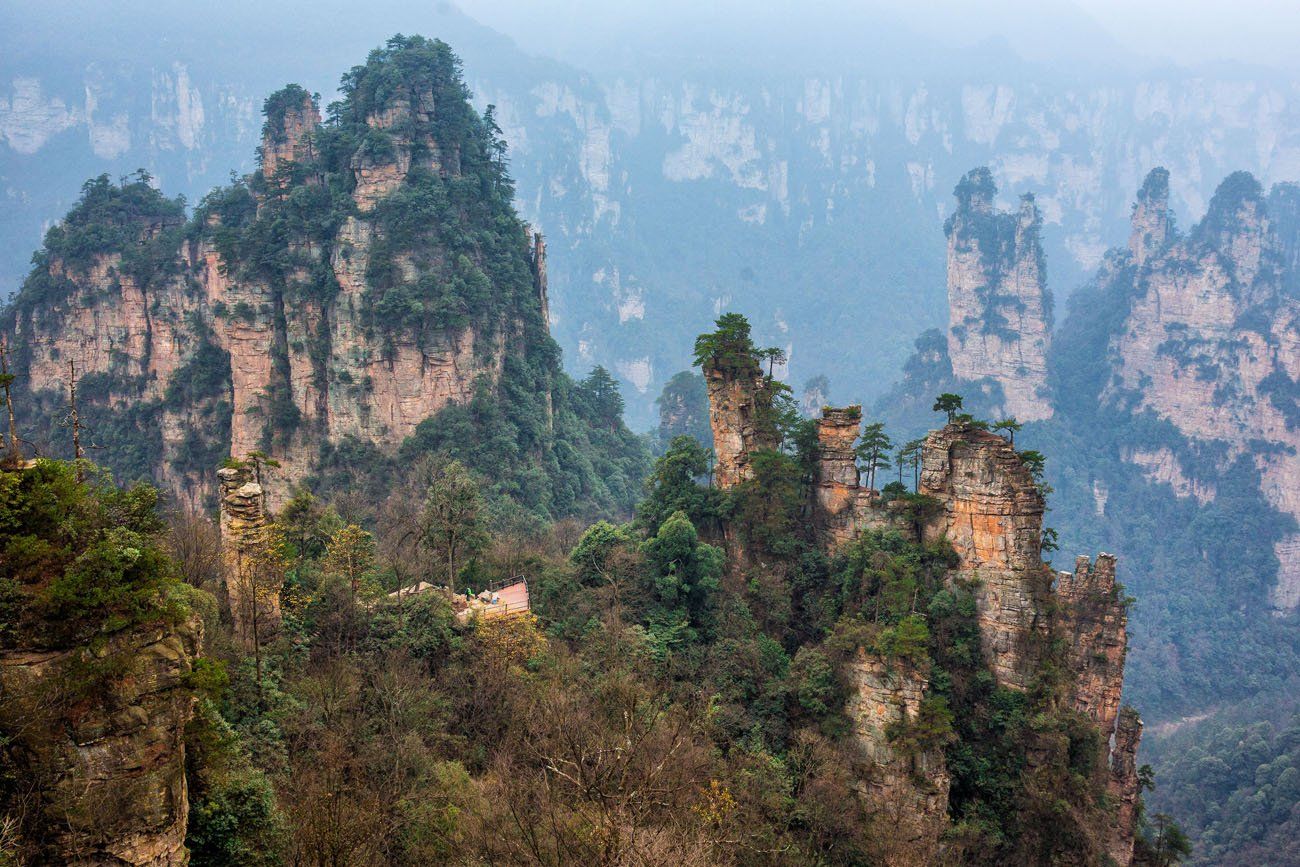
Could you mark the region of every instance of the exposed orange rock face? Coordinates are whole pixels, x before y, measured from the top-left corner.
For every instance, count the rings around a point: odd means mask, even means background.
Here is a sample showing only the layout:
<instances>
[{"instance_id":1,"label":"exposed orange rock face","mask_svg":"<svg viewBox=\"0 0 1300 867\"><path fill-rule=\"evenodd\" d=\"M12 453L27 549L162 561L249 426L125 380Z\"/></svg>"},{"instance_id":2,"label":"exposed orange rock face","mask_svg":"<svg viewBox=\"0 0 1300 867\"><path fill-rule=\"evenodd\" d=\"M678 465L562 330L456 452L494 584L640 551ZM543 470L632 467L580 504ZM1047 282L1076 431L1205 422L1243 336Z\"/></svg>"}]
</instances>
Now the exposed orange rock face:
<instances>
[{"instance_id":1,"label":"exposed orange rock face","mask_svg":"<svg viewBox=\"0 0 1300 867\"><path fill-rule=\"evenodd\" d=\"M987 167L968 172L956 189L958 207L945 226L948 241L947 274L950 320L947 349L956 378L972 382L989 380L1001 387L1003 412L1024 422L1045 419L1053 414L1046 392L1047 378L1046 356L1051 330L1051 315L1042 264L1043 256L1039 235L1041 218L1031 195L1022 197L1018 214L999 213L992 202L997 191Z\"/></svg>"},{"instance_id":2,"label":"exposed orange rock face","mask_svg":"<svg viewBox=\"0 0 1300 867\"><path fill-rule=\"evenodd\" d=\"M1279 510L1300 518L1300 430L1289 407L1300 380L1300 304L1283 290L1282 270L1285 246L1277 235L1256 181L1241 172L1226 179L1216 194L1204 221L1184 238L1169 235L1167 172L1153 170L1138 196L1127 260L1111 264L1102 280L1131 279L1133 300L1123 330L1110 342L1114 375L1102 399L1155 412L1192 441L1218 440L1228 446L1217 470L1222 471L1244 454L1260 469L1263 495ZM1199 478L1173 452L1130 449L1124 457L1147 470L1149 478L1170 483L1177 494L1208 502L1216 493L1212 481ZM1300 534L1281 539L1275 550L1281 564L1272 603L1280 610L1292 610L1300 601Z\"/></svg>"},{"instance_id":3,"label":"exposed orange rock face","mask_svg":"<svg viewBox=\"0 0 1300 867\"><path fill-rule=\"evenodd\" d=\"M435 108L433 91L400 93L366 120L392 146L376 151L363 144L352 159L357 209L326 238L291 235L280 255L293 264L281 279L270 279L245 262L225 260L239 249L221 240L222 224L216 212L194 231L163 233L180 225L142 223L134 229L142 242L164 237L171 257L145 287L138 284L118 253L96 257L88 271L74 272L56 258L48 264L52 278L69 287L65 296L33 313L14 316L12 342L30 353L23 381L53 407L66 391L71 358L79 377L98 377L95 400L116 408L151 407L161 422L150 422L155 477L182 503L194 508L216 502L218 485L212 469L195 470L186 456L217 451L241 458L256 450L271 454L282 468L265 472L267 505L274 511L315 468L324 444L352 438L390 453L423 421L451 405L470 401L480 384L494 385L533 311L510 308L454 327L405 327L375 322L371 268L375 246L386 243L373 209L418 170L455 178L461 168L458 146L440 146L430 130ZM316 140L321 116L313 99L300 89L287 88L263 132L261 173L250 181L259 217L302 185L319 185ZM429 293L451 279L444 270L445 251L432 241L415 252L387 250L403 289L424 282ZM546 313L545 244L540 234L526 232L518 251L532 275L543 318ZM206 395L189 397L190 363L200 358L205 372L229 362L229 376Z\"/></svg>"},{"instance_id":4,"label":"exposed orange rock face","mask_svg":"<svg viewBox=\"0 0 1300 867\"><path fill-rule=\"evenodd\" d=\"M897 752L886 730L918 715L929 682L923 674L904 662L890 662L862 652L849 667L853 688L848 710L854 726L854 740L865 767L858 779L858 787L888 833L881 836L879 862L894 867L919 867L936 863L940 836L946 828L950 779L942 749L936 748L910 757Z\"/></svg>"},{"instance_id":5,"label":"exposed orange rock face","mask_svg":"<svg viewBox=\"0 0 1300 867\"><path fill-rule=\"evenodd\" d=\"M1116 820L1111 829L1108 845L1108 852L1112 860L1120 867L1128 867L1133 861L1136 827L1138 799L1140 795L1136 757L1143 725L1137 713L1131 708L1126 707L1121 710L1110 753L1108 792L1117 805Z\"/></svg>"},{"instance_id":6,"label":"exposed orange rock face","mask_svg":"<svg viewBox=\"0 0 1300 867\"><path fill-rule=\"evenodd\" d=\"M927 538L946 537L960 559L955 578L976 583L975 591L983 648L999 683L1017 689L1027 688L1037 649L1050 633L1049 604L1052 575L1041 559L1043 498L1015 449L1003 438L971 426L950 425L927 436L923 453L919 492L936 499L942 507L926 526Z\"/></svg>"},{"instance_id":7,"label":"exposed orange rock face","mask_svg":"<svg viewBox=\"0 0 1300 867\"><path fill-rule=\"evenodd\" d=\"M825 407L818 422L819 452L816 483L813 493L813 515L816 528L827 547L832 549L851 540L865 526L880 526L888 520L879 504L877 493L860 485L860 473L856 463L855 443L858 437L861 418L860 407L852 406L845 408Z\"/></svg>"},{"instance_id":8,"label":"exposed orange rock face","mask_svg":"<svg viewBox=\"0 0 1300 867\"><path fill-rule=\"evenodd\" d=\"M97 655L103 659L120 656L130 661L130 675L113 680L109 693L79 702L75 714L43 720L48 711L51 684L67 681L66 668L90 652L85 649L0 652L0 688L9 700L7 706L26 710L24 720L5 723L8 732L19 733L10 747L29 751L53 779L40 781L52 806L46 842L49 858L41 863L97 867L185 867L190 857L184 845L189 807L185 773L184 729L193 714L193 692L183 684L202 645L202 623L196 618L171 626L142 627L115 634Z\"/></svg>"},{"instance_id":9,"label":"exposed orange rock face","mask_svg":"<svg viewBox=\"0 0 1300 867\"><path fill-rule=\"evenodd\" d=\"M1127 647L1127 610L1115 578L1115 557L1101 553L1093 564L1086 556L1078 556L1074 573L1061 573L1057 593L1060 604L1059 620L1062 634L1069 642L1069 658L1074 677L1075 708L1095 721L1102 731L1109 734L1115 731L1119 712Z\"/></svg>"},{"instance_id":10,"label":"exposed orange rock face","mask_svg":"<svg viewBox=\"0 0 1300 867\"><path fill-rule=\"evenodd\" d=\"M709 399L710 417L716 459L715 478L719 488L728 489L752 477L751 456L754 451L777 448L778 442L775 430L760 417L764 409L770 402L761 371L755 365L753 370L735 370L706 366L704 370Z\"/></svg>"},{"instance_id":11,"label":"exposed orange rock face","mask_svg":"<svg viewBox=\"0 0 1300 867\"><path fill-rule=\"evenodd\" d=\"M1116 864L1127 866L1132 861L1135 811L1139 794L1135 758L1142 724L1134 711L1120 708L1127 648L1127 611L1111 555L1078 558L1075 573L1061 573L1058 590L1053 593L1053 573L1041 558L1043 495L1021 456L1006 439L967 423L950 424L926 437L918 493L932 499L935 507L922 528L903 518L905 511L880 504L875 493L861 487L854 453L862 415L859 407L824 408L818 423L819 456L810 507L817 537L828 551L851 540L867 527L890 528L931 541L946 539L959 559L948 580L973 587L983 656L999 685L1026 691L1047 662L1062 662L1072 676L1068 690L1055 696L1094 722L1102 736L1107 786L1118 807L1105 847ZM863 765L856 780L864 801L888 830L874 856L885 865L924 865L940 863L951 782L941 747L915 756L901 751L891 733L919 714L929 685L925 673L908 663L861 651L848 668L852 686L847 710ZM747 441L736 411L735 382L714 370L709 392L714 427L732 438L717 446L720 460L725 453L733 480L748 466ZM1068 763L1068 744L1060 738L1027 745L1027 768L1061 767ZM1065 647L1065 658L1056 657L1057 647Z\"/></svg>"},{"instance_id":12,"label":"exposed orange rock face","mask_svg":"<svg viewBox=\"0 0 1300 867\"><path fill-rule=\"evenodd\" d=\"M269 639L279 632L282 617L279 590L280 576L262 575L259 552L269 541L266 534L271 520L265 509L264 487L256 481L252 466L222 468L218 473L221 492L220 515L221 553L226 594L236 638L247 646Z\"/></svg>"}]
</instances>

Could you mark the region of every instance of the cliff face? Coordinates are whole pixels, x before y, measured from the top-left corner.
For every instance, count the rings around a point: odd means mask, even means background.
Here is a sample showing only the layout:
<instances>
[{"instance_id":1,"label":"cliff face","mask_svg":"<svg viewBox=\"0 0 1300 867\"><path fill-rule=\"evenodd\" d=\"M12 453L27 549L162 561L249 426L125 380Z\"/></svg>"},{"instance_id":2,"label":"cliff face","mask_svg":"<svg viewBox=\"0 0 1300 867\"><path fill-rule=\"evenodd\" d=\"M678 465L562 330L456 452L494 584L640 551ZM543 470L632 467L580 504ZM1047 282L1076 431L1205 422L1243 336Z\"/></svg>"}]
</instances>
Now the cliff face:
<instances>
[{"instance_id":1,"label":"cliff face","mask_svg":"<svg viewBox=\"0 0 1300 867\"><path fill-rule=\"evenodd\" d=\"M934 498L941 506L926 527L927 537L948 539L960 561L955 577L974 583L983 649L999 683L1019 689L1028 687L1039 647L1050 631L1048 604L1053 576L1041 559L1043 498L1019 455L1004 438L969 426L951 425L926 437L918 492Z\"/></svg>"},{"instance_id":2,"label":"cliff face","mask_svg":"<svg viewBox=\"0 0 1300 867\"><path fill-rule=\"evenodd\" d=\"M264 488L256 481L253 467L242 466L219 469L221 555L227 601L231 614L236 638L247 646L273 637L279 630L281 620L280 585L282 577L277 574L265 575L266 548L270 540L267 535L270 517L266 512Z\"/></svg>"},{"instance_id":3,"label":"cliff face","mask_svg":"<svg viewBox=\"0 0 1300 867\"><path fill-rule=\"evenodd\" d=\"M1300 402L1300 302L1288 292L1288 235L1276 226L1258 183L1243 172L1230 176L1219 188L1203 221L1184 237L1171 235L1168 211L1168 173L1158 169L1149 174L1135 205L1128 259L1116 261L1101 279L1132 282L1129 314L1109 344L1112 377L1101 398L1106 405L1149 411L1172 424L1190 442L1222 446L1216 459L1195 466L1171 450L1128 449L1124 458L1145 468L1150 479L1171 483L1176 493L1206 502L1216 497L1215 478L1243 456L1260 472L1263 495L1280 511L1300 518ZM1291 534L1275 544L1281 567L1272 597L1275 608L1291 611L1300 601L1300 535Z\"/></svg>"},{"instance_id":4,"label":"cliff face","mask_svg":"<svg viewBox=\"0 0 1300 867\"><path fill-rule=\"evenodd\" d=\"M1093 719L1104 732L1115 731L1119 711L1127 646L1127 611L1115 578L1115 557L1101 553L1093 564L1086 556L1078 556L1074 573L1060 573L1057 595L1059 601L1062 632L1069 640L1071 669L1075 677L1074 692L1076 709Z\"/></svg>"},{"instance_id":5,"label":"cliff face","mask_svg":"<svg viewBox=\"0 0 1300 867\"><path fill-rule=\"evenodd\" d=\"M184 729L192 714L193 692L182 683L199 651L202 639L201 622L195 618L172 627L143 627L116 634L94 656L102 662L122 661L127 673L112 680L106 690L77 700L70 712L51 718L50 706L57 703L72 670L86 665L90 651L80 648L65 650L16 650L0 652L0 692L5 693L5 714L17 712L22 719L5 719L2 726L14 736L10 750L18 750L29 781L39 788L44 801L41 819L48 863L92 867L182 867L190 861L184 843L189 809L185 775Z\"/></svg>"},{"instance_id":6,"label":"cliff face","mask_svg":"<svg viewBox=\"0 0 1300 867\"><path fill-rule=\"evenodd\" d=\"M1101 553L1094 562L1080 556L1074 572L1055 575L1042 558L1044 497L1026 461L1005 438L961 421L931 433L923 443L918 496L882 504L877 493L862 486L854 452L862 416L859 407L825 407L817 424L818 444L814 483L809 493L812 537L830 554L868 528L893 530L916 541L948 543L957 562L943 577L946 588L973 594L982 661L1000 687L1026 694L1049 694L1042 708L1047 714L1082 715L1096 727L1101 753L1093 767L1096 787L1111 794L1116 811L1092 822L1088 832L1118 865L1132 862L1135 809L1139 795L1135 756L1142 726L1135 712L1120 709L1127 648L1127 603L1116 580L1115 557ZM911 720L922 719L931 688L925 667L863 647L846 669L851 688L847 709L863 764L856 784L872 814L891 828L879 857L883 863L905 865L937 863L943 852L952 781L942 740L919 741L916 750L896 740ZM1024 734L1025 786L1053 785L1071 764L1068 737L1047 732ZM730 391L710 391L714 412L729 407ZM1063 686L1054 686L1053 671L1063 672ZM745 448L738 439L728 449Z\"/></svg>"},{"instance_id":7,"label":"cliff face","mask_svg":"<svg viewBox=\"0 0 1300 867\"><path fill-rule=\"evenodd\" d=\"M867 771L858 779L858 790L876 809L876 815L888 827L887 842L883 842L882 863L893 867L916 867L936 863L940 836L947 826L948 795L951 781L942 748L932 748L913 756L903 755L892 746L889 728L917 717L928 686L926 676L905 663L885 660L863 653L849 666L853 692L849 702L849 714L854 723L854 737Z\"/></svg>"},{"instance_id":8,"label":"cliff face","mask_svg":"<svg viewBox=\"0 0 1300 867\"><path fill-rule=\"evenodd\" d=\"M754 451L777 448L778 440L774 427L763 417L771 402L770 392L765 388L762 373L755 364L752 368L736 369L706 365L704 371L708 395L710 424L713 434L716 482L719 488L728 489L752 477L751 456Z\"/></svg>"},{"instance_id":9,"label":"cliff face","mask_svg":"<svg viewBox=\"0 0 1300 867\"><path fill-rule=\"evenodd\" d=\"M879 506L878 493L861 485L855 447L861 421L861 411L858 406L844 408L824 407L817 425L819 451L812 507L814 526L823 542L830 550L852 539L858 531L868 526L880 526L887 523L883 509Z\"/></svg>"},{"instance_id":10,"label":"cliff face","mask_svg":"<svg viewBox=\"0 0 1300 867\"><path fill-rule=\"evenodd\" d=\"M340 116L323 127L311 95L294 85L268 98L258 173L204 200L187 226L180 212L141 183L118 189L103 181L104 208L83 204L59 231L70 243L50 243L2 326L20 350L31 395L24 406L56 408L73 370L92 387L82 397L102 408L135 408L156 447L131 470L151 472L185 503L212 502L216 491L210 468L221 456L266 451L283 465L266 486L272 508L315 469L324 446L353 438L391 453L423 420L497 382L507 356L547 338L544 243L514 218L490 134L468 104L445 45L417 41L390 49L353 73ZM84 255L95 231L118 239ZM398 69L397 55L421 55ZM387 75L395 79L387 91L376 83Z\"/></svg>"},{"instance_id":11,"label":"cliff face","mask_svg":"<svg viewBox=\"0 0 1300 867\"><path fill-rule=\"evenodd\" d=\"M1039 237L1040 216L1032 196L1023 196L1018 213L997 212L993 201L997 191L988 168L970 171L956 187L957 209L944 226L947 237L947 279L949 306L948 352L956 378L974 382L987 380L1001 387L1001 410L1023 422L1045 419L1053 414L1047 394L1047 353L1051 329L1051 302L1046 288L1043 253Z\"/></svg>"}]
</instances>

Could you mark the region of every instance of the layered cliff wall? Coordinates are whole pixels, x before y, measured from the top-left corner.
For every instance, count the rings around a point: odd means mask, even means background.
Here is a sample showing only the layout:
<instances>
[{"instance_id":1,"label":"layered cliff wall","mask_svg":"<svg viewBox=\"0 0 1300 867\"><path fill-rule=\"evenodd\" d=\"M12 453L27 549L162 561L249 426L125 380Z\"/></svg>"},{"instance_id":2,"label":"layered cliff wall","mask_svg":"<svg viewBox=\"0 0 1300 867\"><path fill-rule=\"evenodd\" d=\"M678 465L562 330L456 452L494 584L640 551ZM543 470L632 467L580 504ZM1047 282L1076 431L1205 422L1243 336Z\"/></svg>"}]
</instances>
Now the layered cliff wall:
<instances>
[{"instance_id":1,"label":"layered cliff wall","mask_svg":"<svg viewBox=\"0 0 1300 867\"><path fill-rule=\"evenodd\" d=\"M948 351L953 373L959 380L992 383L1001 392L990 396L1003 412L1025 422L1049 418L1053 414L1047 391L1047 354L1051 332L1051 300L1047 290L1043 253L1039 235L1041 217L1032 196L1022 196L1018 213L999 212L993 202L997 191L987 167L968 172L956 187L957 209L944 225L947 238L947 279L949 310Z\"/></svg>"},{"instance_id":2,"label":"layered cliff wall","mask_svg":"<svg viewBox=\"0 0 1300 867\"><path fill-rule=\"evenodd\" d=\"M317 467L323 447L353 439L391 453L422 421L498 382L508 354L522 355L548 340L544 241L516 219L494 135L471 108L447 46L414 39L374 54L348 81L348 95L330 124L321 125L315 101L293 85L268 98L258 173L205 199L187 224L180 206L152 192L146 177L118 188L103 179L88 186L83 202L51 236L29 280L0 324L17 349L29 423L57 453L59 432L50 421L74 371L88 385L80 391L100 413L94 434L107 441L124 426L150 445L126 470L154 475L185 503L214 502L217 489L210 470L223 456L265 451L283 467L267 490L272 508Z\"/></svg>"},{"instance_id":3,"label":"layered cliff wall","mask_svg":"<svg viewBox=\"0 0 1300 867\"><path fill-rule=\"evenodd\" d=\"M1006 439L969 425L950 425L927 436L923 450L919 493L934 498L940 506L926 526L926 537L947 539L960 559L954 578L974 584L983 650L999 683L1019 689L1029 686L1042 645L1050 633L1049 604L1052 576L1040 557L1044 499L1023 461Z\"/></svg>"},{"instance_id":4,"label":"layered cliff wall","mask_svg":"<svg viewBox=\"0 0 1300 867\"><path fill-rule=\"evenodd\" d=\"M709 402L709 416L715 452L715 478L719 488L728 489L752 477L751 456L755 451L777 448L779 440L770 416L771 393L765 384L763 375L756 362L734 367L711 362L703 367Z\"/></svg>"},{"instance_id":5,"label":"layered cliff wall","mask_svg":"<svg viewBox=\"0 0 1300 867\"><path fill-rule=\"evenodd\" d=\"M943 573L942 583L951 593L972 595L980 648L976 664L987 668L998 688L1020 694L1046 717L1068 720L1084 717L1096 728L1100 755L1085 763L1097 798L1109 791L1113 809L1079 822L1098 858L1079 862L1131 864L1139 793L1135 759L1142 726L1135 712L1120 708L1127 648L1127 601L1117 580L1114 556L1078 557L1074 572L1055 574L1042 558L1044 495L1034 472L1009 441L972 422L960 420L928 435L922 447L918 491L884 504L877 493L862 486L855 447L861 422L860 407L825 407L817 423L818 438L807 509L812 518L808 536L832 557L867 529L891 531L917 542L951 547L956 562ZM846 666L850 692L847 709L862 764L856 784L873 816L888 823L890 843L877 853L884 864L938 864L953 841L945 842L952 778L941 737L909 741L904 735L910 722L945 712L947 697L931 692L928 663L882 651L868 642ZM1023 732L1023 785L1033 788L1073 770L1068 737L1048 728ZM727 407L727 393L711 392L715 410Z\"/></svg>"},{"instance_id":6,"label":"layered cliff wall","mask_svg":"<svg viewBox=\"0 0 1300 867\"><path fill-rule=\"evenodd\" d=\"M1130 448L1123 457L1143 468L1153 481L1171 483L1176 493L1206 502L1215 498L1217 478L1243 457L1258 471L1263 494L1276 509L1300 519L1300 303L1289 290L1290 223L1276 224L1260 185L1246 173L1233 174L1221 184L1204 219L1185 235L1174 234L1168 208L1168 173L1159 168L1151 172L1138 195L1127 256L1119 255L1099 279L1126 291L1130 308L1108 346L1111 377L1100 397L1104 405L1136 412L1148 411L1171 424L1191 444L1209 445L1212 458L1198 458L1187 448ZM1275 543L1280 570L1271 600L1278 610L1293 610L1300 601L1300 535L1292 533ZM1285 197L1273 197L1285 210Z\"/></svg>"},{"instance_id":7,"label":"layered cliff wall","mask_svg":"<svg viewBox=\"0 0 1300 867\"><path fill-rule=\"evenodd\" d=\"M77 702L75 711L55 718L47 717L74 670L86 668L86 649L0 651L0 691L5 693L4 711L22 713L23 719L4 718L3 729L16 734L9 749L21 751L20 763L44 800L44 847L49 863L83 867L182 867L190 861L185 845L188 800L185 773L184 729L192 714L193 692L183 683L201 646L202 632L198 618L174 625L133 629L113 636L97 653L100 660L119 661L130 673L113 681L105 691Z\"/></svg>"},{"instance_id":8,"label":"layered cliff wall","mask_svg":"<svg viewBox=\"0 0 1300 867\"><path fill-rule=\"evenodd\" d=\"M904 754L893 746L892 729L918 717L929 685L926 676L905 662L888 660L863 652L848 666L852 689L848 711L853 723L853 735L866 771L857 781L857 790L873 805L875 815L887 831L880 846L881 863L894 867L915 867L936 863L940 850L940 837L948 825L948 799L951 780L942 748L934 747L913 755Z\"/></svg>"},{"instance_id":9,"label":"layered cliff wall","mask_svg":"<svg viewBox=\"0 0 1300 867\"><path fill-rule=\"evenodd\" d=\"M0 769L0 859L9 863L93 867L181 867L189 862L185 842L189 807L186 779L186 730L196 696L190 677L202 648L202 621L189 602L202 603L202 594L182 585L159 542L160 526L148 490L123 491L99 482L83 483L81 470L65 463L37 459L22 467L0 468L0 527Z\"/></svg>"}]
</instances>

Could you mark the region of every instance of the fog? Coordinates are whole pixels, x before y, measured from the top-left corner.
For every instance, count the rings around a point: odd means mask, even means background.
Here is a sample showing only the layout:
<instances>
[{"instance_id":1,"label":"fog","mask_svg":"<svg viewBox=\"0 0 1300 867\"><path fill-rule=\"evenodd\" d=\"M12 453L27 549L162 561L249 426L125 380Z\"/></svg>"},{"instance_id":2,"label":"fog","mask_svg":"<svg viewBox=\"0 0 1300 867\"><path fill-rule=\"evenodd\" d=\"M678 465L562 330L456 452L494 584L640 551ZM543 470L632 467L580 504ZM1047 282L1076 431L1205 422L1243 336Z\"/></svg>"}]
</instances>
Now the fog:
<instances>
[{"instance_id":1,"label":"fog","mask_svg":"<svg viewBox=\"0 0 1300 867\"><path fill-rule=\"evenodd\" d=\"M775 0L720 0L704 3L687 0L564 0L542 3L531 0L462 0L459 6L482 23L508 34L528 50L577 62L602 62L628 46L669 51L675 44L721 52L731 37L770 31L787 36L792 54L828 39L862 43L864 49L879 46L880 36L898 28L957 49L1003 40L1020 56L1030 61L1139 65L1266 64L1291 72L1300 71L1300 6L1290 0L1240 0L1231 4L1214 0L1056 0L985 0L973 3L960 0L808 0L804 3Z\"/></svg>"}]
</instances>

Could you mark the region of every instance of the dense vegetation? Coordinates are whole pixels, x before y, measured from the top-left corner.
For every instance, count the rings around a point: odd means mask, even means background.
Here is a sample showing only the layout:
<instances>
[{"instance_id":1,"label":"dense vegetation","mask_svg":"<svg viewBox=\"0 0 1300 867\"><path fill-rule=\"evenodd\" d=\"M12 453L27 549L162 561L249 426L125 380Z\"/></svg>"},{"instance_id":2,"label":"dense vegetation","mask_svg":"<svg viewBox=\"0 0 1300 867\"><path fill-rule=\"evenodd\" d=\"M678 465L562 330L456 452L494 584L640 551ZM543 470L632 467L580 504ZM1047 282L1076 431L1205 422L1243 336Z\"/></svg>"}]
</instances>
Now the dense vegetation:
<instances>
[{"instance_id":1,"label":"dense vegetation","mask_svg":"<svg viewBox=\"0 0 1300 867\"><path fill-rule=\"evenodd\" d=\"M893 748L906 757L941 751L952 779L950 850L955 864L1046 863L1087 852L1095 860L1104 818L1096 731L1061 707L1050 658L1028 694L996 687L982 657L972 589L944 581L955 556L945 543L920 544L909 529L932 505L899 485L899 526L868 532L830 557L809 534L805 513L813 454L810 421L782 423L778 448L754 455L754 477L725 493L707 484L709 452L691 436L677 436L655 466L633 522L523 528L494 511L484 497L503 481L476 479L448 447L411 455L417 467L366 509L344 490L297 494L263 542L282 582L283 628L252 653L232 637L229 613L201 603L207 636L197 712L188 732L193 865L506 863L873 864L897 855L893 823L857 797L859 759L847 703L861 654L926 675L933 686L919 713L890 730ZM48 462L6 475L6 516L85 507L102 516L128 510L140 549L154 552L148 583L96 565L94 588L150 599L173 599L184 579L194 600L222 595L214 527L202 519L173 514L164 535L148 491L81 485L66 466ZM518 575L528 576L534 610L513 618L457 617L465 599L440 592L391 595L422 580L472 590ZM740 319L732 317L700 342L755 370L760 357ZM154 609L104 627L109 605L59 610L73 629L127 628ZM617 409L604 377L581 387L594 412ZM38 538L62 539L64 520L26 519ZM60 540L66 563L97 535ZM41 546L17 536L4 561ZM35 597L20 597L22 609L48 616Z\"/></svg>"},{"instance_id":2,"label":"dense vegetation","mask_svg":"<svg viewBox=\"0 0 1300 867\"><path fill-rule=\"evenodd\" d=\"M1135 395L1113 393L1111 341L1120 335L1144 280L1126 250L1111 251L1095 279L1071 295L1066 323L1052 339L1048 376L1056 416L1024 427L1018 441L1053 456L1044 476L1054 491L1050 521L1058 531L1062 554L1108 551L1118 555L1123 582L1135 597L1125 691L1149 720L1143 756L1158 766L1162 783L1149 800L1184 823L1197 849L1198 863L1254 863L1268 853L1273 864L1297 863L1272 830L1289 828L1285 817L1296 803L1275 782L1270 763L1236 749L1248 731L1269 745L1273 759L1286 755L1285 739L1277 735L1299 709L1293 684L1300 656L1294 617L1277 617L1266 602L1279 570L1272 545L1294 530L1293 520L1270 505L1261 493L1259 471L1248 457L1227 463L1223 444L1190 442L1171 424L1135 407ZM1265 200L1257 180L1238 172L1225 179L1205 218L1186 235L1172 234L1202 251L1222 247L1246 201L1268 217L1279 246L1264 255L1280 257L1284 288L1295 286L1297 222L1293 187L1281 185ZM995 383L954 382L943 334L929 331L919 339L901 384L876 407L892 430L909 434L922 428L928 396L940 390L962 391L977 415L1003 402ZM1191 477L1215 492L1205 504L1152 481L1126 458L1134 449L1153 453L1166 448ZM1203 347L1172 329L1159 352L1174 355L1205 378L1219 380L1223 374ZM1262 385L1270 401L1288 417L1294 409L1290 379L1277 375ZM1276 312L1267 306L1249 311L1234 325L1264 333L1274 326ZM1159 192L1168 175L1157 170L1138 195L1144 201ZM1234 769L1228 777L1208 772L1221 761ZM1163 733L1169 724L1183 726L1168 743ZM1261 719L1270 721L1267 732L1250 728Z\"/></svg>"},{"instance_id":3,"label":"dense vegetation","mask_svg":"<svg viewBox=\"0 0 1300 867\"><path fill-rule=\"evenodd\" d=\"M279 165L273 178L260 171L209 193L186 223L183 202L165 199L143 174L114 185L106 176L87 183L77 206L50 232L25 285L0 323L10 333L17 318L59 316L78 289L66 274L81 275L120 254L118 270L142 288L153 315L167 317L185 341L185 361L166 383L151 383L118 358L109 371L84 376L78 393L82 427L97 459L122 479L178 478L211 501L214 468L228 454L233 411L229 341L220 336L236 324L263 327L272 334L270 378L251 411L260 417L261 449L273 455L307 442L321 491L392 486L417 453L448 450L484 477L499 477L491 495L530 521L631 511L648 467L648 449L622 422L622 401L612 377L600 367L577 383L565 374L542 313L525 226L513 210L514 187L492 111L481 116L472 108L456 56L440 41L397 36L344 76L326 121L315 130L309 155ZM360 440L325 441L322 411L306 418L301 406L303 375L313 389L359 399L373 387L352 347L334 347L331 320L355 315L370 350L387 359L398 341L438 347L468 328L473 334L475 358L487 368L495 352L502 356L498 381L475 382L472 399L427 420L396 456ZM367 246L361 297L343 299L335 260L349 261L358 244L357 168L396 160L398 148L411 166L399 185L365 214ZM20 380L17 405L24 434L45 455L71 456L66 392ZM198 280L178 252L183 242L215 248L236 301L203 307ZM288 112L314 112L315 97L293 84L266 98L266 141L281 145ZM162 427L168 419L187 433L177 448L163 450ZM109 279L94 304L114 305L119 286ZM404 119L381 129L373 118L406 108ZM12 361L22 371L31 348L19 341ZM195 311L180 315L183 298Z\"/></svg>"}]
</instances>

